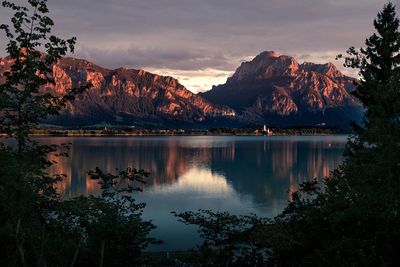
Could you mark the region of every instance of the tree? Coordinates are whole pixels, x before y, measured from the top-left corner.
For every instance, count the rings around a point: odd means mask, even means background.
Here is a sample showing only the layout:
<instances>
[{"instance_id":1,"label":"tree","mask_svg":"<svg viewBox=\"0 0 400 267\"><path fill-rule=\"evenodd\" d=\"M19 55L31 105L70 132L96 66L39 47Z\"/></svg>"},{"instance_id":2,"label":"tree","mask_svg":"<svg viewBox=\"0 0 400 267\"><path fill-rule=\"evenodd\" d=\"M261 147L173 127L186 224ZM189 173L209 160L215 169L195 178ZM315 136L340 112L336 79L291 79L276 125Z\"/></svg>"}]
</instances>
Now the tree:
<instances>
[{"instance_id":1,"label":"tree","mask_svg":"<svg viewBox=\"0 0 400 267\"><path fill-rule=\"evenodd\" d=\"M399 206L400 202L400 115L400 42L399 23L393 3L387 3L374 22L376 32L366 40L366 48L357 50L353 47L348 50L348 55L345 59L345 66L359 69L360 79L353 94L361 101L366 109L363 126L353 123L354 135L349 139L345 153L345 159L342 165L324 180L324 189L316 182L309 182L302 185L300 190L292 195L293 200L281 215L276 218L276 224L279 230L272 237L275 262L280 265L297 266L312 265L335 266L395 266L400 264L400 257L396 249L400 234Z\"/></svg>"},{"instance_id":2,"label":"tree","mask_svg":"<svg viewBox=\"0 0 400 267\"><path fill-rule=\"evenodd\" d=\"M48 11L45 0L29 0L23 5L18 5L9 1L3 1L1 5L14 11L10 26L2 24L0 29L4 31L8 42L6 50L13 63L10 70L4 73L5 82L0 85L0 131L7 134L11 138L16 139L17 147L16 151L11 147L7 147L2 144L0 153L2 161L0 173L1 179L1 206L3 218L2 230L2 241L8 241L15 240L14 244L18 252L19 264L26 265L30 262L29 254L36 254L37 263L41 265L43 252L38 249L39 245L45 238L43 210L47 208L57 196L54 186L62 177L61 175L49 176L46 170L52 164L47 158L47 154L55 151L56 146L41 146L30 140L29 132L39 124L40 120L51 114L56 114L80 89L72 89L62 96L58 96L43 88L48 84L55 84L51 74L51 66L69 51L73 51L75 38L63 40L51 34L51 27L54 23L47 15ZM5 258L12 257L13 246L7 245L11 251L6 250ZM43 48L45 53L39 52L38 48Z\"/></svg>"},{"instance_id":3,"label":"tree","mask_svg":"<svg viewBox=\"0 0 400 267\"><path fill-rule=\"evenodd\" d=\"M202 245L198 249L199 263L203 266L264 266L271 251L266 248L263 242L263 229L270 220L260 218L253 214L249 216L243 216L232 215L226 212L215 212L208 210L200 210L197 212L190 211L181 213L172 212L180 221L187 225L195 225L199 227L198 230L200 237L204 240Z\"/></svg>"},{"instance_id":4,"label":"tree","mask_svg":"<svg viewBox=\"0 0 400 267\"><path fill-rule=\"evenodd\" d=\"M91 178L98 180L103 190L101 196L92 196L66 200L61 199L56 189L57 183L66 177L62 174L49 175L48 170L51 165L56 163L49 160L49 154L53 153L59 156L68 156L68 144L60 147L41 145L30 139L29 133L38 126L42 119L50 115L57 115L68 102L73 100L75 95L89 88L91 84L78 88L70 88L64 95L49 90L50 85L55 84L52 74L52 67L68 52L73 52L76 38L64 40L50 34L53 22L48 15L47 0L28 0L19 5L7 0L2 2L2 6L14 12L10 25L2 24L0 29L4 31L8 41L7 47L8 59L13 62L11 68L4 73L5 80L0 86L0 131L16 142L15 146L0 143L0 236L1 244L0 257L2 266L85 266L96 265L131 266L140 262L142 250L150 243L155 241L147 236L154 226L151 222L142 220L141 216L144 204L135 202L131 195L138 187L132 187L131 183L138 182L142 183L147 174L143 171L129 168L115 175L103 173L98 169L90 173Z\"/></svg>"},{"instance_id":5,"label":"tree","mask_svg":"<svg viewBox=\"0 0 400 267\"><path fill-rule=\"evenodd\" d=\"M356 179L349 185L356 190L359 186L364 190L366 186L374 189L384 189L386 195L392 199L391 203L395 204L398 199L397 190L399 183L399 152L398 147L400 135L399 119L400 115L400 53L400 42L399 21L396 15L395 6L389 2L374 22L377 32L366 40L366 49L362 49L358 52L352 47L348 52L350 56L346 58L345 66L359 69L362 77L354 93L367 109L364 118L364 125L353 125L357 135L348 143L346 152L347 158L345 165L345 174ZM360 177L364 177L361 181Z\"/></svg>"},{"instance_id":6,"label":"tree","mask_svg":"<svg viewBox=\"0 0 400 267\"><path fill-rule=\"evenodd\" d=\"M51 252L54 262L59 262L59 254L67 254L67 262L69 266L138 266L144 262L142 251L149 245L160 241L147 236L156 227L149 221L144 221L141 217L145 203L136 203L132 196L133 191L142 191L141 187L144 183L144 178L149 175L145 171L128 168L123 171L118 171L117 175L104 173L97 168L89 173L90 178L98 181L102 191L101 196L78 197L64 201L58 202L56 207L48 217L52 231L60 236L55 242L50 242L48 248ZM61 239L65 240L61 243L56 241ZM69 244L65 245L67 239Z\"/></svg>"},{"instance_id":7,"label":"tree","mask_svg":"<svg viewBox=\"0 0 400 267\"><path fill-rule=\"evenodd\" d=\"M300 189L292 195L291 200L283 212L275 218L272 225L265 225L264 236L268 242L263 243L273 251L268 263L279 266L400 266L400 257L397 247L400 236L400 42L399 21L396 15L395 6L391 3L387 3L374 21L376 32L366 40L366 48L356 50L353 46L349 50L344 65L359 70L360 78L353 93L362 103L366 110L363 125L353 123L354 135L350 137L345 152L345 159L342 165L321 182L314 180L300 184ZM199 225L206 240L213 238L213 234L203 230L205 228L210 230L215 229L214 219L220 217L214 214L203 215L190 213L179 215L186 223ZM258 228L250 227L246 232L253 232ZM231 228L228 233L236 233ZM224 259L232 264L231 259Z\"/></svg>"},{"instance_id":8,"label":"tree","mask_svg":"<svg viewBox=\"0 0 400 267\"><path fill-rule=\"evenodd\" d=\"M0 124L0 130L15 138L18 143L18 152L22 153L25 149L29 149L28 145L30 141L28 135L31 130L38 126L40 121L50 115L56 115L67 102L73 100L75 94L90 86L69 89L67 93L61 96L44 89L48 84L55 84L52 74L52 66L69 51L73 53L76 37L66 40L51 35L51 28L54 23L47 15L49 11L46 4L47 0L28 0L26 5L18 5L8 1L2 1L2 7L13 9L12 28L4 23L0 27L5 33L8 40L6 51L13 62L10 70L4 73L6 80L0 87L1 110L2 114ZM37 49L45 49L44 54Z\"/></svg>"}]
</instances>

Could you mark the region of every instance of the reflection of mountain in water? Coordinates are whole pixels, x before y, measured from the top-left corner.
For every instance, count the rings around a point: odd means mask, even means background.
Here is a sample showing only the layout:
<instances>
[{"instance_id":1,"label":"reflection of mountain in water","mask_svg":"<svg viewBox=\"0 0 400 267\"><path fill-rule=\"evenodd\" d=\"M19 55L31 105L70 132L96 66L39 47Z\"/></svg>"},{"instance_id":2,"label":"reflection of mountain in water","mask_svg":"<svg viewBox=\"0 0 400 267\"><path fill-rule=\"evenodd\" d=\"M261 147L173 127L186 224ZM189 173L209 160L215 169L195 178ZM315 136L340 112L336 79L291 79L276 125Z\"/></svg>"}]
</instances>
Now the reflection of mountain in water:
<instances>
[{"instance_id":1,"label":"reflection of mountain in water","mask_svg":"<svg viewBox=\"0 0 400 267\"><path fill-rule=\"evenodd\" d=\"M225 157L226 151L214 151L210 167L212 171L223 173L227 179L240 194L250 195L255 203L262 204L273 205L274 200L281 201L287 197L288 191L293 191L300 182L316 177L323 177L329 175L330 171L340 164L343 147L343 143L335 143L331 144L323 142L269 141L262 142L239 142L234 144L228 149L233 157Z\"/></svg>"},{"instance_id":2,"label":"reflection of mountain in water","mask_svg":"<svg viewBox=\"0 0 400 267\"><path fill-rule=\"evenodd\" d=\"M212 173L210 169L204 168L193 167L184 174L174 183L170 184L166 184L155 190L160 192L168 194L181 193L201 195L205 195L218 196L222 197L229 194L234 193L232 186L228 183L225 177L216 173Z\"/></svg>"},{"instance_id":3,"label":"reflection of mountain in water","mask_svg":"<svg viewBox=\"0 0 400 267\"><path fill-rule=\"evenodd\" d=\"M274 205L275 201L286 201L288 190L294 190L298 182L314 177L322 177L328 175L330 171L340 163L345 140L333 137L331 141L322 138L261 138L209 137L181 137L179 138L79 138L73 139L63 138L42 140L46 142L54 142L59 143L72 142L70 157L59 159L59 163L52 167L52 172L65 173L69 177L59 186L66 196L94 193L98 190L96 183L87 179L86 173L97 166L108 172L115 172L115 168L123 169L130 165L150 171L151 175L145 190L169 192L172 194L178 190L200 190L205 193L218 193L222 195L233 188L239 195L249 197L258 205Z\"/></svg>"}]
</instances>

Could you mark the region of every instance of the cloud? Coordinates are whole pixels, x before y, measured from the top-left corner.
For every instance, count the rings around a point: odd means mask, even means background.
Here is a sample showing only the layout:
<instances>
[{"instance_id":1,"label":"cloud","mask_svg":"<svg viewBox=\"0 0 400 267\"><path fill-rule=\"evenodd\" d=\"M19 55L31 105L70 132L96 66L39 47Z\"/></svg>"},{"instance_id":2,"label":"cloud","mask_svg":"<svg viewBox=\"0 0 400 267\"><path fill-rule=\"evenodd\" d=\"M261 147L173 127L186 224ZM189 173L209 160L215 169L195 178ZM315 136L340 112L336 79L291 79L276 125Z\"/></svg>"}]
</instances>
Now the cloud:
<instances>
[{"instance_id":1,"label":"cloud","mask_svg":"<svg viewBox=\"0 0 400 267\"><path fill-rule=\"evenodd\" d=\"M192 70L191 77L188 73L184 78L197 80L203 89L205 73L210 73L209 80L218 82L226 78L226 73L234 71L241 61L247 60L265 50L274 50L309 61L334 61L334 56L338 53L343 53L350 46L360 47L373 30L372 21L388 0L219 0L93 0L49 0L50 15L55 21L54 32L65 38L75 35L78 39L77 56L86 58L106 67L112 68L122 66L138 68L168 70L174 73ZM0 23L7 21L8 13L4 8L0 8ZM5 39L0 37L0 48L4 48ZM400 0L393 0L394 3L400 6ZM218 72L211 74L210 69Z\"/></svg>"},{"instance_id":2,"label":"cloud","mask_svg":"<svg viewBox=\"0 0 400 267\"><path fill-rule=\"evenodd\" d=\"M113 68L124 66L136 68L160 68L186 70L203 70L208 68L212 68L222 70L232 70L237 64L234 57L226 56L222 53L215 53L202 49L191 48L193 49L184 50L177 48L153 47L137 47L133 46L126 48L115 48L107 49L82 47L77 50L76 56L86 58L84 59L92 60L101 65Z\"/></svg>"},{"instance_id":3,"label":"cloud","mask_svg":"<svg viewBox=\"0 0 400 267\"><path fill-rule=\"evenodd\" d=\"M264 50L272 50L297 52L305 49L317 51L348 48L348 46L361 44L366 34L372 32L372 20L382 7L386 0L251 0L246 1L240 0L132 0L67 0L53 0L48 2L55 24L54 31L65 37L78 36L78 48L84 49L93 48L115 52L121 48L146 55L150 52L159 51L164 55L168 49L171 54L178 52L189 54L203 52L202 57L222 55L250 56ZM6 20L6 11L1 7L0 20ZM204 61L216 64L214 59Z\"/></svg>"},{"instance_id":4,"label":"cloud","mask_svg":"<svg viewBox=\"0 0 400 267\"><path fill-rule=\"evenodd\" d=\"M177 78L180 82L182 84L190 90L195 93L199 92L203 92L211 89L213 85L216 85L225 83L228 77L232 75L233 71L226 71L214 69L194 70L185 70L165 69L149 68L148 71L159 74L167 76L171 76Z\"/></svg>"}]
</instances>

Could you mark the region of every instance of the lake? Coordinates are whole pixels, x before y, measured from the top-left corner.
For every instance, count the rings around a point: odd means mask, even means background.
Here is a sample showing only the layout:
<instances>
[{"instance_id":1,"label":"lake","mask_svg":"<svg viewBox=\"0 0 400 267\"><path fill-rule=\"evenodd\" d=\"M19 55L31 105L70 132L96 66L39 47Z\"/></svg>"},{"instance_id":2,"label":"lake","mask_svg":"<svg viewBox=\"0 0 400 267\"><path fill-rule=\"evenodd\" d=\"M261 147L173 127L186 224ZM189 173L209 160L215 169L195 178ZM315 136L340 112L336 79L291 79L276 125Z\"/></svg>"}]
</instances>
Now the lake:
<instances>
[{"instance_id":1,"label":"lake","mask_svg":"<svg viewBox=\"0 0 400 267\"><path fill-rule=\"evenodd\" d=\"M88 137L76 138L59 137L39 138L40 142L50 144L72 143L69 158L55 159L59 162L51 168L51 172L67 174L67 179L58 187L65 197L94 194L99 191L98 185L87 178L87 171L99 167L105 171L115 172L115 168L124 169L129 166L144 169L151 173L143 192L136 192L135 197L138 201L147 203L144 213L144 218L152 220L157 227L151 234L165 242L161 245L153 246L149 250L178 250L191 248L200 242L195 228L178 222L170 211L182 211L204 209L210 209L238 214L254 214L270 217L277 215L287 204L289 193L295 190L300 182L316 177L325 177L341 163L343 152L348 136L256 136L248 137L226 136L189 136L187 137Z\"/></svg>"}]
</instances>

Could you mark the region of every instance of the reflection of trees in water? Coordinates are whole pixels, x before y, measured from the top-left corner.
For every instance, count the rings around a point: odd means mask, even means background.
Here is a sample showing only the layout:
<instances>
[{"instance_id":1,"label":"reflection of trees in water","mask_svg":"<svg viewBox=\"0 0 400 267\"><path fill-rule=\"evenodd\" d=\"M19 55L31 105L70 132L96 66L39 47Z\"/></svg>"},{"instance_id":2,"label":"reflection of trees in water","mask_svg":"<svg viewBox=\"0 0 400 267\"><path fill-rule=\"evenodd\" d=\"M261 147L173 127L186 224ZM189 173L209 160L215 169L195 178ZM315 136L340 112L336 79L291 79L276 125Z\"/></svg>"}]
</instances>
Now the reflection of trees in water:
<instances>
[{"instance_id":1,"label":"reflection of trees in water","mask_svg":"<svg viewBox=\"0 0 400 267\"><path fill-rule=\"evenodd\" d=\"M97 166L109 172L113 172L116 168L125 169L128 165L144 169L152 173L147 185L156 189L160 185L175 183L180 177L196 166L202 166L210 168L212 172L223 174L236 191L243 195L250 196L255 203L266 205L274 205L274 200L286 200L288 190L294 190L299 182L315 177L322 177L328 175L330 171L340 163L344 143L334 143L330 145L326 142L320 141L312 142L259 140L261 141L231 141L215 143L210 139L201 143L193 143L176 138L166 139L106 139L87 138L89 139L57 139L60 143L69 141L73 141L69 158L58 159L59 163L53 167L51 171L67 174L67 178L60 186L60 191L69 196L96 192L98 188L96 183L87 179L86 172Z\"/></svg>"},{"instance_id":2,"label":"reflection of trees in water","mask_svg":"<svg viewBox=\"0 0 400 267\"><path fill-rule=\"evenodd\" d=\"M263 142L268 144L267 146L268 148L266 152L265 149L263 154L267 153L271 155L272 173L279 177L286 177L290 176L292 168L297 162L297 145L293 142L289 141L287 142L279 142L278 144L269 142ZM263 155L259 153L260 157L260 162Z\"/></svg>"},{"instance_id":3,"label":"reflection of trees in water","mask_svg":"<svg viewBox=\"0 0 400 267\"><path fill-rule=\"evenodd\" d=\"M60 191L69 196L73 196L81 194L95 193L98 189L96 182L88 180L86 174L88 170L93 169L97 166L108 172L115 172L115 168L123 169L130 166L144 169L151 173L147 186L157 187L162 184L170 184L176 182L178 178L184 174L197 162L207 162L211 156L209 148L181 147L178 140L174 139L159 141L144 139L138 139L134 140L130 139L94 139L57 139L59 143L72 141L72 143L68 158L56 159L58 163L51 168L52 173L62 173L68 176L59 186Z\"/></svg>"},{"instance_id":4,"label":"reflection of trees in water","mask_svg":"<svg viewBox=\"0 0 400 267\"><path fill-rule=\"evenodd\" d=\"M299 183L305 180L315 177L323 177L328 175L341 161L341 156L343 149L343 144L339 143L329 145L329 143L319 142L266 141L264 142L239 142L234 145L235 157L231 159L217 156L224 153L213 153L212 162L210 166L213 171L222 172L235 189L242 195L246 195L251 196L256 204L267 205L275 205L274 201L286 201L289 190L294 191Z\"/></svg>"}]
</instances>

